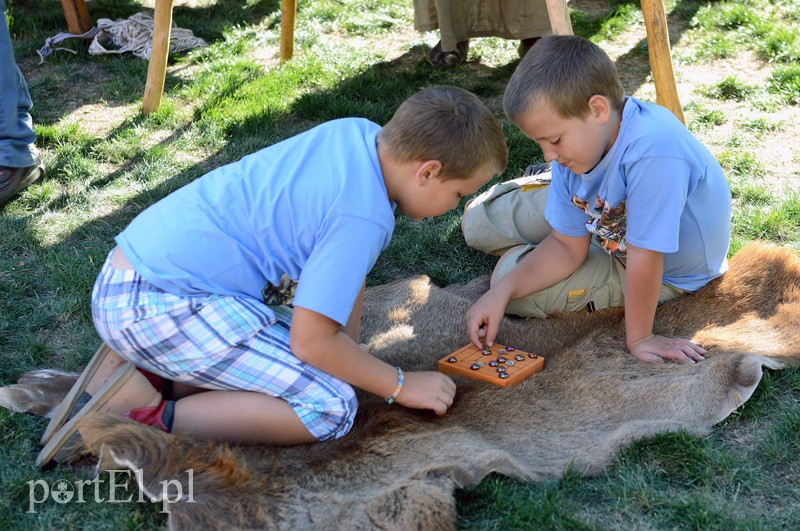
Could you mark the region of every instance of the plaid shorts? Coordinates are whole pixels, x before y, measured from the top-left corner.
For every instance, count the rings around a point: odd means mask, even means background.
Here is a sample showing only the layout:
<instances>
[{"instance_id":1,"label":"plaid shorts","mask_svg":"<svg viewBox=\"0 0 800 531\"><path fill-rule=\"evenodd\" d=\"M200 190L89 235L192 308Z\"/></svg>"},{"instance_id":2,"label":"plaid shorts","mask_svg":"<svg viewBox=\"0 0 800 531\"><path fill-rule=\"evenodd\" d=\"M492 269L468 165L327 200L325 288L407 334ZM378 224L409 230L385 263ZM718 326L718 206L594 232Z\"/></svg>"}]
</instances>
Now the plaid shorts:
<instances>
[{"instance_id":1,"label":"plaid shorts","mask_svg":"<svg viewBox=\"0 0 800 531\"><path fill-rule=\"evenodd\" d=\"M353 387L296 358L288 347L292 309L285 306L270 307L255 298L207 294L196 296L177 296L157 288L133 270L119 270L110 265L110 253L92 291L92 313L95 326L101 338L114 350L137 366L168 379L207 389L254 391L280 398L289 403L309 431L321 441L343 436L351 429L357 409L357 402Z\"/></svg>"}]
</instances>

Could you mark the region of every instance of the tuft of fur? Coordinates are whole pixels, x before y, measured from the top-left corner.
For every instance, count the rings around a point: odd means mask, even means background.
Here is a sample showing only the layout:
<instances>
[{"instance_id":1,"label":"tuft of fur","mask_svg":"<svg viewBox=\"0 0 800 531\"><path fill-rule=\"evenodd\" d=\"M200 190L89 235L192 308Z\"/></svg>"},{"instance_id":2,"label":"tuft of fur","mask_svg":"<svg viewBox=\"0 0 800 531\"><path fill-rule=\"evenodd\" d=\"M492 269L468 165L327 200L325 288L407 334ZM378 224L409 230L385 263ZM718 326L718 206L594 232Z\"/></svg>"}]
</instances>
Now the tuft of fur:
<instances>
[{"instance_id":1,"label":"tuft of fur","mask_svg":"<svg viewBox=\"0 0 800 531\"><path fill-rule=\"evenodd\" d=\"M694 294L666 303L657 311L655 332L691 338L709 350L707 360L693 366L639 363L625 351L623 313L619 309L540 320L505 318L500 331L502 341L542 354L546 360L545 370L515 387L503 388L459 378L455 403L445 417L384 404L380 398L360 394L360 408L353 431L341 440L289 448L233 447L174 436L112 416L89 415L80 428L85 441L98 454L100 466L143 468L149 494L164 480L185 481L188 468L194 470L194 501L182 500L170 506L170 527L178 529L204 527L287 529L347 528L352 529L454 529L456 516L453 493L456 488L474 487L492 471L527 481L560 477L568 466L583 474L601 473L621 447L634 440L677 429L703 435L748 399L761 379L763 367L777 368L800 363L800 258L789 250L762 244L750 244L732 258L729 272ZM424 276L367 289L362 324L363 336L375 355L409 370L435 369L437 360L467 343L463 318L470 305L488 286L485 277L464 285L438 289Z\"/></svg>"},{"instance_id":2,"label":"tuft of fur","mask_svg":"<svg viewBox=\"0 0 800 531\"><path fill-rule=\"evenodd\" d=\"M78 376L78 374L49 369L25 372L19 379L17 383L0 388L0 405L15 412L29 413L47 418L51 417L55 409L71 388Z\"/></svg>"}]
</instances>

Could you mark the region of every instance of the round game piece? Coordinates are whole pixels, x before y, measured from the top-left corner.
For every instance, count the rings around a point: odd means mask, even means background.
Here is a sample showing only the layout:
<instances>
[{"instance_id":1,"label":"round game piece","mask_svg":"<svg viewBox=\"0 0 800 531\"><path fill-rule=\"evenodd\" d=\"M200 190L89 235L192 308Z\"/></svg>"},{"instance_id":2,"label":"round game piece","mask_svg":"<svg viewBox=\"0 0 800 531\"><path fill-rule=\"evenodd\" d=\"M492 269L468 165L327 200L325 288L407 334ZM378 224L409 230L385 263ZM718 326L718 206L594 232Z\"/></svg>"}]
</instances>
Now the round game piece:
<instances>
[{"instance_id":1,"label":"round game piece","mask_svg":"<svg viewBox=\"0 0 800 531\"><path fill-rule=\"evenodd\" d=\"M479 361L475 364L479 367L483 367L485 365L484 362L480 361Z\"/></svg>"},{"instance_id":2,"label":"round game piece","mask_svg":"<svg viewBox=\"0 0 800 531\"><path fill-rule=\"evenodd\" d=\"M506 349L499 349L498 352L499 355L505 355L507 353Z\"/></svg>"},{"instance_id":3,"label":"round game piece","mask_svg":"<svg viewBox=\"0 0 800 531\"><path fill-rule=\"evenodd\" d=\"M508 373L504 372L502 372L498 374L501 379L504 379L509 377Z\"/></svg>"},{"instance_id":4,"label":"round game piece","mask_svg":"<svg viewBox=\"0 0 800 531\"><path fill-rule=\"evenodd\" d=\"M506 372L506 368L502 366L499 366L496 368L497 372L504 373Z\"/></svg>"},{"instance_id":5,"label":"round game piece","mask_svg":"<svg viewBox=\"0 0 800 531\"><path fill-rule=\"evenodd\" d=\"M506 362L506 358L502 357L498 357L497 360L498 363L504 363Z\"/></svg>"},{"instance_id":6,"label":"round game piece","mask_svg":"<svg viewBox=\"0 0 800 531\"><path fill-rule=\"evenodd\" d=\"M525 359L523 355L518 354L513 358L517 361L523 361Z\"/></svg>"},{"instance_id":7,"label":"round game piece","mask_svg":"<svg viewBox=\"0 0 800 531\"><path fill-rule=\"evenodd\" d=\"M451 356L446 360L450 363L455 363L457 362L457 358Z\"/></svg>"},{"instance_id":8,"label":"round game piece","mask_svg":"<svg viewBox=\"0 0 800 531\"><path fill-rule=\"evenodd\" d=\"M509 345L505 347L508 352L511 352L515 350L515 347Z\"/></svg>"},{"instance_id":9,"label":"round game piece","mask_svg":"<svg viewBox=\"0 0 800 531\"><path fill-rule=\"evenodd\" d=\"M473 364L469 367L473 370L479 370L481 367L477 364Z\"/></svg>"},{"instance_id":10,"label":"round game piece","mask_svg":"<svg viewBox=\"0 0 800 531\"><path fill-rule=\"evenodd\" d=\"M505 363L505 365L510 367L515 365L515 362L510 360L507 360Z\"/></svg>"},{"instance_id":11,"label":"round game piece","mask_svg":"<svg viewBox=\"0 0 800 531\"><path fill-rule=\"evenodd\" d=\"M490 355L492 351L486 348L485 348L480 352L484 355Z\"/></svg>"},{"instance_id":12,"label":"round game piece","mask_svg":"<svg viewBox=\"0 0 800 531\"><path fill-rule=\"evenodd\" d=\"M537 353L531 352L528 354L529 358L530 358L534 359L538 357Z\"/></svg>"},{"instance_id":13,"label":"round game piece","mask_svg":"<svg viewBox=\"0 0 800 531\"><path fill-rule=\"evenodd\" d=\"M498 364L498 362L493 360L491 361L488 362L488 363L490 367L496 367Z\"/></svg>"}]
</instances>

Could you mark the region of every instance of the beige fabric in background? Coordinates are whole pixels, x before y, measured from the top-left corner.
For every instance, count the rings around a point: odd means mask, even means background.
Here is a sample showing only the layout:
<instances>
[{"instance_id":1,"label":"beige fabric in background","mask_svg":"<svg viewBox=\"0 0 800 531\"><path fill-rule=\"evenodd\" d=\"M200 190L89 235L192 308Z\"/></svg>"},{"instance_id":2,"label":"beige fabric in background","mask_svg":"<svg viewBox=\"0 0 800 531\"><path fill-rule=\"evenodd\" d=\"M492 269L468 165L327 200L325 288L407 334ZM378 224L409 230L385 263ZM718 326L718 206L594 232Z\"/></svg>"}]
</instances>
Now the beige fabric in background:
<instances>
[{"instance_id":1,"label":"beige fabric in background","mask_svg":"<svg viewBox=\"0 0 800 531\"><path fill-rule=\"evenodd\" d=\"M467 40L472 37L483 37L492 36L510 39L524 39L543 36L552 33L545 0L414 0L414 17L415 29L422 32L440 29L442 50L451 51L456 49L456 43Z\"/></svg>"}]
</instances>

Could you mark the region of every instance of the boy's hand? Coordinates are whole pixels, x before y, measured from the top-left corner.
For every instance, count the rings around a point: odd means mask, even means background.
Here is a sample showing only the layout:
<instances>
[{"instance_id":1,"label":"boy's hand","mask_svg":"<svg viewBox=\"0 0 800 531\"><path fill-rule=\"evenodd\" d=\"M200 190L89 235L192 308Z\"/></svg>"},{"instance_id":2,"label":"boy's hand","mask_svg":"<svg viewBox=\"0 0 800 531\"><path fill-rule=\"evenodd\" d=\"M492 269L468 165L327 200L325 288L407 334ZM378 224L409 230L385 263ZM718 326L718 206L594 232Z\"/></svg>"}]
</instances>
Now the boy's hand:
<instances>
[{"instance_id":1,"label":"boy's hand","mask_svg":"<svg viewBox=\"0 0 800 531\"><path fill-rule=\"evenodd\" d=\"M405 407L416 409L431 409L438 415L444 415L452 404L457 386L450 377L435 371L428 371L424 372L405 372L405 382L395 402Z\"/></svg>"},{"instance_id":2,"label":"boy's hand","mask_svg":"<svg viewBox=\"0 0 800 531\"><path fill-rule=\"evenodd\" d=\"M478 347L482 347L482 341L491 346L497 334L500 323L504 315L508 300L491 289L475 302L468 311L466 316L468 337L473 344Z\"/></svg>"},{"instance_id":3,"label":"boy's hand","mask_svg":"<svg viewBox=\"0 0 800 531\"><path fill-rule=\"evenodd\" d=\"M650 363L662 363L666 360L672 360L686 364L693 364L706 358L702 355L707 351L696 344L686 339L674 338L669 338L662 336L651 334L650 335L637 341L629 347L631 354L638 359Z\"/></svg>"}]
</instances>

